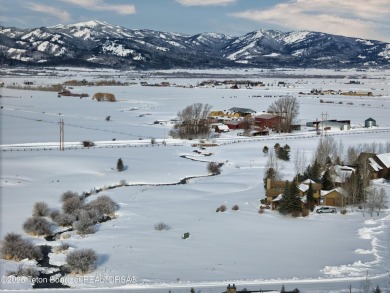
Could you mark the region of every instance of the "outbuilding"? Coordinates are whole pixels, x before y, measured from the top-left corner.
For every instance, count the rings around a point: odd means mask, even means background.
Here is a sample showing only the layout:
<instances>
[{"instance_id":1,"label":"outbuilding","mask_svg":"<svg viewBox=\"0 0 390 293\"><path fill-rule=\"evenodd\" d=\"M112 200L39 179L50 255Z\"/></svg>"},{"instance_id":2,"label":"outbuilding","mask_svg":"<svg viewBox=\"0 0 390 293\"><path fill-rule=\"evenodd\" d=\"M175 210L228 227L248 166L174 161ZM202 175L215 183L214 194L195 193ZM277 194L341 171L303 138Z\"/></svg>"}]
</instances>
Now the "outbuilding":
<instances>
[{"instance_id":1,"label":"outbuilding","mask_svg":"<svg viewBox=\"0 0 390 293\"><path fill-rule=\"evenodd\" d=\"M370 117L371 118L366 119L365 122L365 127L368 128L377 126L376 124L376 120Z\"/></svg>"}]
</instances>

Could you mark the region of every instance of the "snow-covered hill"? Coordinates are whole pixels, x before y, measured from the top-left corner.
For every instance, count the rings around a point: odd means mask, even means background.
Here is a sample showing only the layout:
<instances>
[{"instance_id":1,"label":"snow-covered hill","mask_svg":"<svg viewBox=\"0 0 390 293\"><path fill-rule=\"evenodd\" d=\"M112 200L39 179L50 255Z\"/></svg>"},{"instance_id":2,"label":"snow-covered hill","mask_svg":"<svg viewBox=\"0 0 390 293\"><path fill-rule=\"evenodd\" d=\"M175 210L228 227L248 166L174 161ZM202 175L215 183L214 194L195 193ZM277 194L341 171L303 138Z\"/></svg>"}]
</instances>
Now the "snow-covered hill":
<instances>
[{"instance_id":1,"label":"snow-covered hill","mask_svg":"<svg viewBox=\"0 0 390 293\"><path fill-rule=\"evenodd\" d=\"M23 30L21 29L0 26L0 59L2 63L11 64L28 62L34 64L39 63L47 65L58 64L73 65L107 66L117 68L206 68L247 66L276 67L341 67L380 66L390 66L389 44L372 40L366 40L306 31L290 32L285 32L270 30L262 30L254 31L238 37L214 33L202 33L193 36L159 31L130 29L100 21L94 20L70 25L60 25Z\"/></svg>"}]
</instances>

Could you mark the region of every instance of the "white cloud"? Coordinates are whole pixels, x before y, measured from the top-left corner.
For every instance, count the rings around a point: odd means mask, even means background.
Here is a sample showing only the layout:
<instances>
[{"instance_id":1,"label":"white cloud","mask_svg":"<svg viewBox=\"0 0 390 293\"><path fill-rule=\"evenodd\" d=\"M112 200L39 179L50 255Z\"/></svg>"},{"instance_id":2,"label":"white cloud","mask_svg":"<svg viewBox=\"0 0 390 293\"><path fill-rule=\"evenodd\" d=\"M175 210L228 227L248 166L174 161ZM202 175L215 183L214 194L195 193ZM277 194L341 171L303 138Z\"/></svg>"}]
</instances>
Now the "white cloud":
<instances>
[{"instance_id":1,"label":"white cloud","mask_svg":"<svg viewBox=\"0 0 390 293\"><path fill-rule=\"evenodd\" d=\"M268 9L245 11L232 14L232 16L243 18L259 22L274 24L292 30L310 30L356 37L356 36L372 39L377 39L390 38L390 35L384 36L380 29L390 25L390 6L387 0L345 0L341 1L337 0L293 0L286 3L280 4Z\"/></svg>"},{"instance_id":2,"label":"white cloud","mask_svg":"<svg viewBox=\"0 0 390 293\"><path fill-rule=\"evenodd\" d=\"M33 3L26 3L24 6L28 9L33 11L38 12L55 17L63 21L69 21L71 18L70 14L62 9L59 9L55 7Z\"/></svg>"},{"instance_id":3,"label":"white cloud","mask_svg":"<svg viewBox=\"0 0 390 293\"><path fill-rule=\"evenodd\" d=\"M112 11L118 14L127 15L136 13L136 9L134 5L131 5L111 4L106 3L102 0L62 0L62 1L82 7L88 10L103 11Z\"/></svg>"},{"instance_id":4,"label":"white cloud","mask_svg":"<svg viewBox=\"0 0 390 293\"><path fill-rule=\"evenodd\" d=\"M236 1L237 0L175 0L178 2L183 5L188 6L208 6L215 5L213 6L220 5L227 5L232 3Z\"/></svg>"}]
</instances>

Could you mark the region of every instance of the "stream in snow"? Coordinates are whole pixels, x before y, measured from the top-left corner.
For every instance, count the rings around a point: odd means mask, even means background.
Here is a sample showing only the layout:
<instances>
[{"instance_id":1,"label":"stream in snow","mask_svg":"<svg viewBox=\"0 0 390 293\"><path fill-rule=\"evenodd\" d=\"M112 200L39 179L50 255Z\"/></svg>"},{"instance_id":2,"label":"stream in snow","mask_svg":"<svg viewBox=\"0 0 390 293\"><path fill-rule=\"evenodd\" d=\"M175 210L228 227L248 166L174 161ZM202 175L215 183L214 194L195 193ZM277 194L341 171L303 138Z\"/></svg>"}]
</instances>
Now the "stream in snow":
<instances>
[{"instance_id":1,"label":"stream in snow","mask_svg":"<svg viewBox=\"0 0 390 293\"><path fill-rule=\"evenodd\" d=\"M33 287L34 289L41 288L53 289L56 288L70 288L69 286L65 285L61 282L61 278L65 276L68 272L64 266L59 266L51 264L49 255L52 251L52 246L48 245L41 245L40 248L43 256L41 260L38 261L38 266L45 269L40 272L37 278L34 278ZM218 175L220 173L215 173L202 176L189 176L182 179L177 182L173 183L163 183L155 184L151 183L137 184L120 184L112 185L107 188L94 189L90 192L84 192L83 195L85 198L90 196L94 194L97 194L107 189L112 189L130 186L165 186L187 184L188 181L192 179L207 177ZM72 228L68 228L68 229L54 233L54 234L46 236L45 240L49 242L55 241L60 238L61 234L75 230ZM106 222L112 220L112 218L108 216L104 216L98 223ZM201 161L182 154L182 158L188 159L196 161ZM220 168L224 163L218 163ZM212 154L202 154L205 156L209 156Z\"/></svg>"}]
</instances>

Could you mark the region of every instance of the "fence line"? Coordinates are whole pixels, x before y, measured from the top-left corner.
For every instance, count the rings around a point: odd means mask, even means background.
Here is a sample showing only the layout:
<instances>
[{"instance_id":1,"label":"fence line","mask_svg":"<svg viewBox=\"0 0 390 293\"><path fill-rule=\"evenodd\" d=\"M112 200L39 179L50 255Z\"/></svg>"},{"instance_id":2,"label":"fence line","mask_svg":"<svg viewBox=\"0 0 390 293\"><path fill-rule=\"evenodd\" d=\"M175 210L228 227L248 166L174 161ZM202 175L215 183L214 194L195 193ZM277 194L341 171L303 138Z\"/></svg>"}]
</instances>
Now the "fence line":
<instances>
[{"instance_id":1,"label":"fence line","mask_svg":"<svg viewBox=\"0 0 390 293\"><path fill-rule=\"evenodd\" d=\"M272 136L260 137L249 139L239 139L227 142L218 143L219 146L223 145L227 145L239 143L252 142L258 142L272 140L291 140L295 139L310 138L319 137L322 135L314 134L312 135L281 136L276 137ZM150 143L146 144L141 144L107 145L88 147L79 146L75 146L65 147L64 150L83 150L87 149L120 148L145 147L173 146L177 147L185 145L183 144L170 144L158 143L154 144ZM0 147L0 151L6 152L7 151L51 151L60 150L60 147L35 147L37 148L29 147ZM382 129L384 130L364 131L355 131L339 133L328 133L324 136L354 135L369 133L383 133L390 132L390 129Z\"/></svg>"},{"instance_id":2,"label":"fence line","mask_svg":"<svg viewBox=\"0 0 390 293\"><path fill-rule=\"evenodd\" d=\"M101 146L85 147L81 146L65 147L64 150L76 150L97 149L106 149L122 148L143 147L151 147L168 146L172 146L176 147L183 146L183 144L156 144L132 145L129 144L125 145L105 145ZM38 147L34 148L30 147L13 147L1 148L0 146L0 151L6 152L7 151L17 151L15 152L24 151L56 151L60 150L60 147Z\"/></svg>"}]
</instances>

